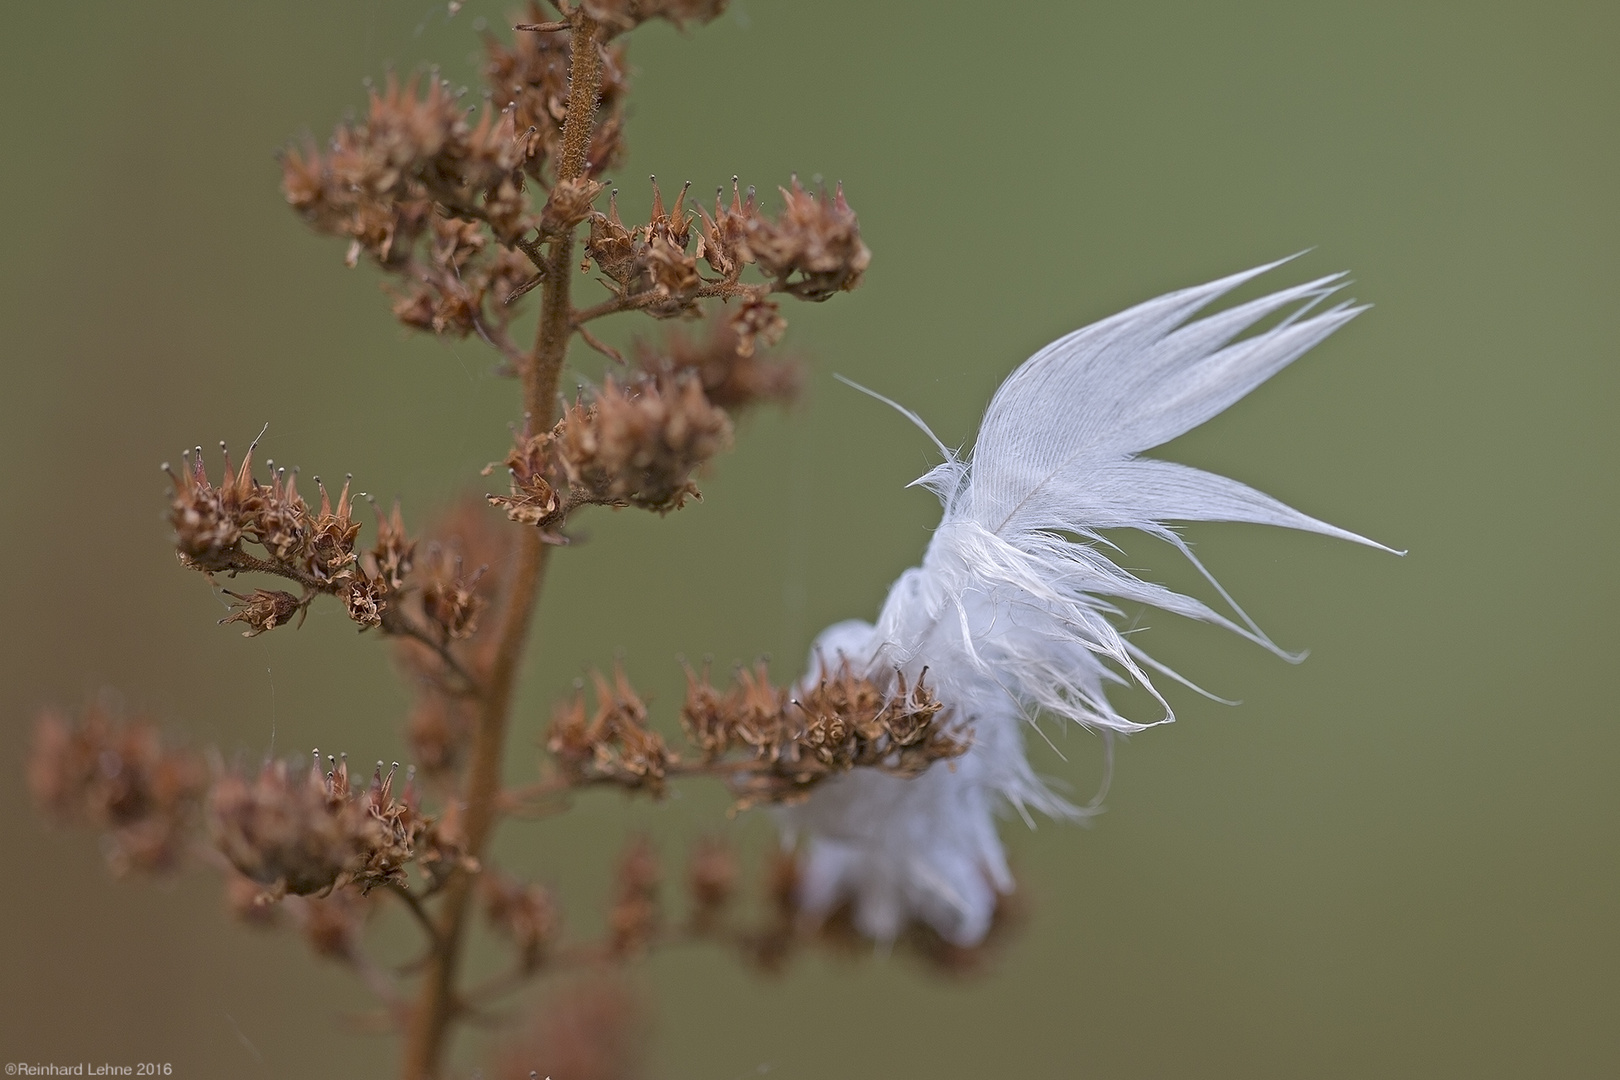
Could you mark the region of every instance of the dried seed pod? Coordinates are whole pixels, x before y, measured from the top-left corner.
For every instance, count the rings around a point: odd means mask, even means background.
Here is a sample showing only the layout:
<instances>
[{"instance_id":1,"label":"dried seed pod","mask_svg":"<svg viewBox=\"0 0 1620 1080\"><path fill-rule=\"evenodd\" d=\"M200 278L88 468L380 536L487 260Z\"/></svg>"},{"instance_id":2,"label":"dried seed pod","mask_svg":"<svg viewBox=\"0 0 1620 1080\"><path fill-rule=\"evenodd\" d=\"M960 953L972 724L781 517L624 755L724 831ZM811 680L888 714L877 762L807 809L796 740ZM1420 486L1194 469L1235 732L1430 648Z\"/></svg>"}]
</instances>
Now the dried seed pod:
<instances>
[{"instance_id":1,"label":"dried seed pod","mask_svg":"<svg viewBox=\"0 0 1620 1080\"><path fill-rule=\"evenodd\" d=\"M707 837L695 844L689 859L687 871L687 884L694 911L694 920L701 925L711 922L735 895L738 873L736 856L729 844L719 838Z\"/></svg>"},{"instance_id":2,"label":"dried seed pod","mask_svg":"<svg viewBox=\"0 0 1620 1080\"><path fill-rule=\"evenodd\" d=\"M221 626L238 621L247 627L242 636L253 637L286 623L295 614L305 610L303 602L296 596L284 591L275 591L258 589L249 594L242 594L227 590L222 590L236 601L232 606L232 613L220 621Z\"/></svg>"},{"instance_id":3,"label":"dried seed pod","mask_svg":"<svg viewBox=\"0 0 1620 1080\"><path fill-rule=\"evenodd\" d=\"M487 872L480 877L479 887L484 903L485 917L492 927L511 940L518 951L520 968L532 972L543 964L547 950L557 939L561 922L559 907L550 891L537 884L527 884L496 872Z\"/></svg>"},{"instance_id":4,"label":"dried seed pod","mask_svg":"<svg viewBox=\"0 0 1620 1080\"><path fill-rule=\"evenodd\" d=\"M107 858L115 872L158 872L174 868L183 854L204 787L205 769L196 754L164 745L154 724L141 718L125 720L102 705L92 705L77 720L48 709L37 718L27 772L29 788L37 804L59 820L84 823L106 832Z\"/></svg>"},{"instance_id":5,"label":"dried seed pod","mask_svg":"<svg viewBox=\"0 0 1620 1080\"><path fill-rule=\"evenodd\" d=\"M823 190L818 196L805 191L794 176L791 189L781 189L784 201L783 213L774 220L755 216L747 221L745 233L747 248L762 270L775 279L778 287L802 299L823 301L835 293L856 288L870 261L870 251L860 239L858 220L839 187L830 199Z\"/></svg>"},{"instance_id":6,"label":"dried seed pod","mask_svg":"<svg viewBox=\"0 0 1620 1080\"><path fill-rule=\"evenodd\" d=\"M728 314L716 313L703 337L690 337L681 328L671 328L657 345L637 341L636 362L645 371L674 375L691 372L700 381L707 399L719 408L734 409L765 401L787 404L797 397L802 387L802 369L793 359L767 359L758 354L758 345L771 343L785 325L773 303L747 297ZM753 335L752 343L744 340L745 332Z\"/></svg>"},{"instance_id":7,"label":"dried seed pod","mask_svg":"<svg viewBox=\"0 0 1620 1080\"><path fill-rule=\"evenodd\" d=\"M691 473L730 443L732 430L726 414L709 402L696 378L652 375L622 386L610 377L588 409L577 405L567 412L556 430L557 452L571 485L588 493L592 501L619 503L666 513L682 506L688 497L698 495Z\"/></svg>"},{"instance_id":8,"label":"dried seed pod","mask_svg":"<svg viewBox=\"0 0 1620 1080\"><path fill-rule=\"evenodd\" d=\"M641 952L650 944L658 929L659 917L659 889L662 875L655 850L646 836L638 836L630 841L621 857L617 875L615 902L608 916L611 949L617 956L627 956Z\"/></svg>"}]
</instances>

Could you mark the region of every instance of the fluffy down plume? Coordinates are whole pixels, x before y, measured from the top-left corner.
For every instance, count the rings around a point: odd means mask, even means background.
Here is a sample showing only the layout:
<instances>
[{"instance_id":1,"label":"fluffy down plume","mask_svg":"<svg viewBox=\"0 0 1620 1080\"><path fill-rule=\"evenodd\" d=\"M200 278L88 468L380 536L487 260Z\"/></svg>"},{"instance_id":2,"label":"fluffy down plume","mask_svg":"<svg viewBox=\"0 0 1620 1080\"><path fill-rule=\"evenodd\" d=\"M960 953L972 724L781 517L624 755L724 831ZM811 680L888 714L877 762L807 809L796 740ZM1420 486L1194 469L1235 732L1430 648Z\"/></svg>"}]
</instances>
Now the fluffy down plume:
<instances>
[{"instance_id":1,"label":"fluffy down plume","mask_svg":"<svg viewBox=\"0 0 1620 1080\"><path fill-rule=\"evenodd\" d=\"M998 896L1012 887L994 818L1000 810L1076 819L1092 812L1053 795L1028 766L1022 728L1040 712L1110 734L1136 731L1175 718L1149 673L1184 681L1121 634L1117 601L1146 605L1223 627L1291 660L1208 578L1233 611L1231 619L1198 600L1140 579L1111 561L1100 530L1134 528L1170 542L1209 577L1168 522L1202 520L1251 522L1311 531L1380 548L1371 540L1305 515L1239 482L1193 468L1137 456L1213 418L1365 309L1345 303L1317 310L1343 278L1341 274L1298 285L1194 321L1192 316L1221 296L1273 267L1275 263L1149 301L1063 337L1036 353L1003 382L987 410L969 459L935 441L945 460L916 482L939 494L944 514L921 563L895 582L875 623L839 622L819 635L809 670L844 657L874 678L916 677L925 665L940 697L973 732L969 753L911 780L864 769L825 783L803 804L784 810L784 829L807 839L800 902L813 915L850 901L859 930L877 940L892 940L910 919L922 919L953 943L972 946L985 936ZM1107 684L1133 682L1152 694L1161 712L1141 721L1120 715L1106 697ZM1276 325L1240 339L1254 324L1279 313Z\"/></svg>"}]
</instances>

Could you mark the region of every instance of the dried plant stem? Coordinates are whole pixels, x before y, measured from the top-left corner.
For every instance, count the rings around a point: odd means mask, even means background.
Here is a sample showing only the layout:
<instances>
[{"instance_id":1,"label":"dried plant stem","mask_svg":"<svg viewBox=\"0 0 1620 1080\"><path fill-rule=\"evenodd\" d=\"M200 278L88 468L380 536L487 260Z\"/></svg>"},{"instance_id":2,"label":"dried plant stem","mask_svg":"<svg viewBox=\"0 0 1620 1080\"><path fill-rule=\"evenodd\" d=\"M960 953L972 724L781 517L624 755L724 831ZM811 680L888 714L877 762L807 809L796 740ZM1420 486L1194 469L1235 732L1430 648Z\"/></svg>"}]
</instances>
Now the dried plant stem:
<instances>
[{"instance_id":1,"label":"dried plant stem","mask_svg":"<svg viewBox=\"0 0 1620 1080\"><path fill-rule=\"evenodd\" d=\"M474 860L482 859L499 812L503 753L516 678L551 549L536 528L523 531L499 627L496 654L483 690L465 789L465 851ZM469 870L459 869L448 880L436 920L438 945L423 979L407 1035L403 1074L407 1080L429 1080L438 1075L457 1008L456 981L474 880ZM560 372L573 331L570 291L573 238L571 230L549 241L535 348L522 367L525 409L529 424L541 430L552 421ZM579 11L572 12L571 86L564 131L564 149L556 169L559 183L584 173L600 83L601 61L595 22Z\"/></svg>"}]
</instances>

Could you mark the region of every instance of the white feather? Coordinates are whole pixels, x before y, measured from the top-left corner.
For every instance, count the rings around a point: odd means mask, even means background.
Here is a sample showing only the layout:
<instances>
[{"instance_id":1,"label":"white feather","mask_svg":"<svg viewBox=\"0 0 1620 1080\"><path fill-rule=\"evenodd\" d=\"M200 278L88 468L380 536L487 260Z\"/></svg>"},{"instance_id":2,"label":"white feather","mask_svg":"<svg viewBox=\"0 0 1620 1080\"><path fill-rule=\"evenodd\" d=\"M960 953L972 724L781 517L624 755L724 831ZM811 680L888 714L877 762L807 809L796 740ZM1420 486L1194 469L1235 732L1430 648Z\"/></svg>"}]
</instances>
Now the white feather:
<instances>
[{"instance_id":1,"label":"white feather","mask_svg":"<svg viewBox=\"0 0 1620 1080\"><path fill-rule=\"evenodd\" d=\"M818 637L810 668L842 656L880 680L902 671L912 681L925 666L941 700L972 727L974 742L966 756L909 780L864 770L823 785L805 804L784 811L785 829L808 840L801 903L813 914L853 901L857 927L878 940L891 940L911 918L922 919L955 943L974 944L986 934L998 894L1012 885L993 817L999 806L1072 818L1091 813L1057 797L1030 771L1021 729L1042 713L1108 733L1137 731L1175 718L1147 671L1186 681L1124 638L1115 601L1147 605L1225 628L1286 657L1223 592L1167 523L1194 520L1253 522L1310 531L1383 548L1365 537L1320 521L1236 481L1182 465L1138 457L1220 413L1365 309L1344 304L1317 311L1342 276L1322 277L1193 321L1200 310L1277 262L1149 301L1052 342L1009 375L988 406L969 461L960 459L934 440L946 459L918 481L938 494L945 512L921 562L895 582L875 624L840 622ZM1101 530L1133 528L1171 541L1195 564L1233 609L1235 621L1194 598L1142 580L1111 561ZM1159 706L1159 716L1133 721L1110 705L1106 686L1129 681L1147 689ZM1269 329L1240 337L1263 319L1282 314ZM895 406L927 432L922 420Z\"/></svg>"}]
</instances>

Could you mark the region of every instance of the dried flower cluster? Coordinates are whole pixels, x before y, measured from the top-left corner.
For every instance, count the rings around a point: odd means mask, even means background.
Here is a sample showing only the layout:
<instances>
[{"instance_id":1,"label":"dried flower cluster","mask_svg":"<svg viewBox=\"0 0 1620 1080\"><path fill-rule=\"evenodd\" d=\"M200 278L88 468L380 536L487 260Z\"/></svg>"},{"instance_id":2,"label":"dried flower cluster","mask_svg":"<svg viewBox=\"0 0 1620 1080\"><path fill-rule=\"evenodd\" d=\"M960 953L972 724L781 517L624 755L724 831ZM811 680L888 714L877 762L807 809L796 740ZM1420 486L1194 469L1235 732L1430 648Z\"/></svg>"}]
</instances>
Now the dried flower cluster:
<instances>
[{"instance_id":1,"label":"dried flower cluster","mask_svg":"<svg viewBox=\"0 0 1620 1080\"><path fill-rule=\"evenodd\" d=\"M771 682L763 664L738 670L734 687L722 693L688 666L688 692L680 721L698 756L684 761L648 723L648 710L619 667L612 680L595 673L596 709L588 710L583 687L555 709L547 744L571 784L607 783L660 794L667 776L701 772L723 778L743 806L800 801L817 783L860 766L899 776L915 776L937 762L959 758L972 745L969 734L951 725L923 677L912 687L898 672L890 689L852 672L847 664L823 669L816 684L798 700Z\"/></svg>"},{"instance_id":2,"label":"dried flower cluster","mask_svg":"<svg viewBox=\"0 0 1620 1080\"><path fill-rule=\"evenodd\" d=\"M697 378L707 399L717 407L734 410L762 402L790 403L798 396L804 379L799 365L792 360L772 359L759 354L759 345L775 345L785 327L775 304L745 297L730 316L711 320L706 333L700 337L689 336L673 326L658 344L638 341L635 349L637 365L645 372L673 374L690 373Z\"/></svg>"},{"instance_id":3,"label":"dried flower cluster","mask_svg":"<svg viewBox=\"0 0 1620 1080\"><path fill-rule=\"evenodd\" d=\"M561 915L557 902L549 890L537 884L523 882L496 872L484 874L480 883L486 919L490 925L510 941L516 950L519 968L525 972L536 971L545 960L547 952L557 941L561 928Z\"/></svg>"},{"instance_id":4,"label":"dried flower cluster","mask_svg":"<svg viewBox=\"0 0 1620 1080\"><path fill-rule=\"evenodd\" d=\"M609 377L591 403L575 402L548 433L520 435L506 461L510 476L511 495L489 495L490 503L504 508L513 521L538 527L555 543L563 540L556 530L573 510L585 505L634 506L663 513L680 508L689 497L700 497L691 475L730 442L733 430L728 416L708 400L697 377L687 374L645 374L624 385Z\"/></svg>"},{"instance_id":5,"label":"dried flower cluster","mask_svg":"<svg viewBox=\"0 0 1620 1080\"><path fill-rule=\"evenodd\" d=\"M115 872L167 870L175 866L185 851L206 781L206 770L197 754L164 745L155 725L141 718L125 720L105 705L96 704L76 720L47 709L38 719L28 771L29 788L36 802L60 821L84 823L105 833L107 859Z\"/></svg>"},{"instance_id":6,"label":"dried flower cluster","mask_svg":"<svg viewBox=\"0 0 1620 1080\"><path fill-rule=\"evenodd\" d=\"M700 228L696 230L685 206L685 186L668 212L655 180L649 221L630 228L620 219L615 191L606 213L592 211L585 253L607 279L617 298L616 308L636 308L661 318L692 314L699 299L714 296L746 298L743 310L734 316L744 354L751 354L755 337L772 344L786 327L777 305L765 297L772 292L785 292L802 300L820 301L857 286L870 262L870 252L860 238L858 220L838 186L834 194L807 192L794 176L790 188L781 188L785 209L774 219L762 214L752 187L744 197L735 178L729 206L717 192L713 215L699 208ZM755 263L768 282L751 286L740 281L744 268ZM718 278L705 278L698 269L700 258Z\"/></svg>"},{"instance_id":7,"label":"dried flower cluster","mask_svg":"<svg viewBox=\"0 0 1620 1080\"><path fill-rule=\"evenodd\" d=\"M317 751L313 765L305 771L280 760L266 763L253 778L232 771L215 781L208 808L216 844L235 869L274 894L308 895L328 891L341 884L354 884L363 893L382 884L405 882L405 866L416 858L423 844L443 845L444 836L420 810L417 792L409 777L397 798L393 788L396 766L385 774L380 761L369 785L357 790L351 787L346 758L330 759L324 771ZM424 865L441 866L449 862L442 852Z\"/></svg>"}]
</instances>

